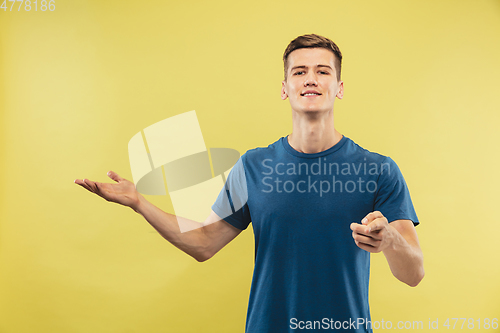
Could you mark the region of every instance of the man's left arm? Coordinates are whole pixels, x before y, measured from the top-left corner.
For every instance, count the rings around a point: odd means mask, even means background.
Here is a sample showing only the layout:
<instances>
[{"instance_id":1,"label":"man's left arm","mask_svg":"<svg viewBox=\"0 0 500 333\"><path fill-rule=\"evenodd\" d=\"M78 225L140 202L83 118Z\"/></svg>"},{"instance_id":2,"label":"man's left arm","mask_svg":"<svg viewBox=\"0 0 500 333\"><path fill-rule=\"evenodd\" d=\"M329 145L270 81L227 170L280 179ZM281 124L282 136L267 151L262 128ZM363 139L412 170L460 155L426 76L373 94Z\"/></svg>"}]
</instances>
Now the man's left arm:
<instances>
[{"instance_id":1,"label":"man's left arm","mask_svg":"<svg viewBox=\"0 0 500 333\"><path fill-rule=\"evenodd\" d=\"M423 256L413 222L409 220L397 220L389 223L379 210L368 214L362 221L362 224L354 223L351 224L352 235L357 246L364 250L373 253L383 252L389 264L391 271L396 278L412 287L417 286L424 276L423 260Z\"/></svg>"}]
</instances>

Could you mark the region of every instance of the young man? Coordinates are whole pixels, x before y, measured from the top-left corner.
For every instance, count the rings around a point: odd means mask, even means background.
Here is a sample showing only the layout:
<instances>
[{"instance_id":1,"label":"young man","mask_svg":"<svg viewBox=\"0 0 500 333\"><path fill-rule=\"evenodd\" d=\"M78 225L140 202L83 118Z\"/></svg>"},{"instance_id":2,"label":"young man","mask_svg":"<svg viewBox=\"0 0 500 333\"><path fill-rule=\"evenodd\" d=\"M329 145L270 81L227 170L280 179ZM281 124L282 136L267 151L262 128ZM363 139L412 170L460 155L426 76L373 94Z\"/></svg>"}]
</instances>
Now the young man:
<instances>
[{"instance_id":1,"label":"young man","mask_svg":"<svg viewBox=\"0 0 500 333\"><path fill-rule=\"evenodd\" d=\"M371 332L368 292L370 252L383 252L395 277L411 286L416 286L424 276L423 259L414 225L419 224L404 180L396 164L389 158L363 149L335 129L333 113L335 98L342 99L344 86L340 78L342 56L337 46L329 39L316 35L303 35L290 42L284 54L285 78L282 84L282 100L289 99L292 110L293 128L291 134L264 148L251 149L242 156L229 176L225 187L212 207L212 212L202 228L180 234L175 216L162 211L145 200L135 189L135 185L112 172L107 173L117 184L96 183L85 179L74 182L108 200L128 206L143 216L164 238L199 261L207 260L233 239L252 222L255 235L255 266L249 303L246 328L246 332L292 332L303 329L309 330L340 329L358 332Z\"/></svg>"}]
</instances>

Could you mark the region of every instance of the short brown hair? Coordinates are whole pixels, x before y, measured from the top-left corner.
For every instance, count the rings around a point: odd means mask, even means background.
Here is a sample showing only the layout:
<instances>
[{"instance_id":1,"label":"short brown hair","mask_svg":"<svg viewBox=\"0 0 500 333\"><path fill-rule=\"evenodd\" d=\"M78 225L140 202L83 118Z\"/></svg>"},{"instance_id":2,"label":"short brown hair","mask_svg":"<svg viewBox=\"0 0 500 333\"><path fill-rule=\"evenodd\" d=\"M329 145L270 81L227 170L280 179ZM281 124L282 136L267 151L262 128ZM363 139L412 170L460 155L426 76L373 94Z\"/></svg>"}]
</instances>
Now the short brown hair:
<instances>
[{"instance_id":1,"label":"short brown hair","mask_svg":"<svg viewBox=\"0 0 500 333\"><path fill-rule=\"evenodd\" d=\"M336 70L337 80L340 81L342 55L339 48L334 42L327 38L319 35L313 34L307 34L298 37L291 41L287 47L283 55L284 69L284 77L286 81L287 75L288 61L288 57L290 53L298 49L305 48L323 48L331 51L334 55L335 60L334 61L335 68Z\"/></svg>"}]
</instances>

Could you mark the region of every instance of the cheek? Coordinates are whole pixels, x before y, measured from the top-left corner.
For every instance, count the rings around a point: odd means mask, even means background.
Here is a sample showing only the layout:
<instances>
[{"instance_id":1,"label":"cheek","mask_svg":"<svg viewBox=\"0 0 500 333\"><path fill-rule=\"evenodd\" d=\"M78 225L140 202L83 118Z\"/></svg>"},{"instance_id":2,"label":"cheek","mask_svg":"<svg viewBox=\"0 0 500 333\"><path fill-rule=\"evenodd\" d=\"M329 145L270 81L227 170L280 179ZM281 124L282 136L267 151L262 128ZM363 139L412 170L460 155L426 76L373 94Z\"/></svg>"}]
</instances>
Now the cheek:
<instances>
[{"instance_id":1,"label":"cheek","mask_svg":"<svg viewBox=\"0 0 500 333\"><path fill-rule=\"evenodd\" d=\"M294 94L298 92L301 88L302 87L301 82L291 79L287 85L287 90L289 93L290 94Z\"/></svg>"},{"instance_id":2,"label":"cheek","mask_svg":"<svg viewBox=\"0 0 500 333\"><path fill-rule=\"evenodd\" d=\"M290 97L295 97L297 93L297 90L293 87L288 87L286 91L287 91L287 95Z\"/></svg>"},{"instance_id":3,"label":"cheek","mask_svg":"<svg viewBox=\"0 0 500 333\"><path fill-rule=\"evenodd\" d=\"M331 85L329 88L328 93L333 96L336 96L338 92L338 87L335 85Z\"/></svg>"}]
</instances>

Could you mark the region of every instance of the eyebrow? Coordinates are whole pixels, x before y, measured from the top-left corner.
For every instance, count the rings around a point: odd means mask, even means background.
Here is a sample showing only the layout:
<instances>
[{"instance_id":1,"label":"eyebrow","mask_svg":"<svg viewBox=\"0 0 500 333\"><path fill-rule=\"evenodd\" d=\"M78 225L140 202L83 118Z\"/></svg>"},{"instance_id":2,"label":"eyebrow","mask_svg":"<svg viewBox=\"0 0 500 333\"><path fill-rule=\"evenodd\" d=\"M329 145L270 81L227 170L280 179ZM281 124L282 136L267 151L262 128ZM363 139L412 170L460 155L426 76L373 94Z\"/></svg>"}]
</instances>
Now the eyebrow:
<instances>
[{"instance_id":1,"label":"eyebrow","mask_svg":"<svg viewBox=\"0 0 500 333\"><path fill-rule=\"evenodd\" d=\"M292 71L296 69L304 69L308 68L308 67L304 65L299 65L301 66L295 66L291 68L291 72ZM333 70L331 66L327 65L323 65L319 64L320 65L314 66L319 68L323 67L330 68L328 69Z\"/></svg>"}]
</instances>

